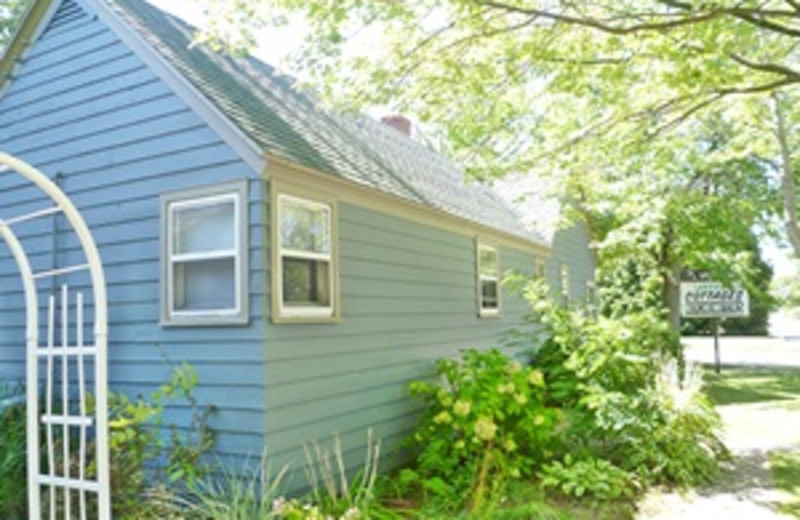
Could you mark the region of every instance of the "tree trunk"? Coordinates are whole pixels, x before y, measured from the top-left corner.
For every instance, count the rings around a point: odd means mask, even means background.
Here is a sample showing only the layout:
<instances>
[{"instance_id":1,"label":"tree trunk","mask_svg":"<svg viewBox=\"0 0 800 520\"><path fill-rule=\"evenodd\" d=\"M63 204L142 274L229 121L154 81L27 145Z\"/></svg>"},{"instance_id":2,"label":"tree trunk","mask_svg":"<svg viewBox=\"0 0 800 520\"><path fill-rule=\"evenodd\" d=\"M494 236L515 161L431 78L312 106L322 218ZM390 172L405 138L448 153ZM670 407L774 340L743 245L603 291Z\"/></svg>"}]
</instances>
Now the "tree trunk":
<instances>
[{"instance_id":1,"label":"tree trunk","mask_svg":"<svg viewBox=\"0 0 800 520\"><path fill-rule=\"evenodd\" d=\"M798 226L797 215L796 183L791 164L791 157L785 123L778 93L772 93L775 122L775 133L780 151L780 163L781 187L783 203L784 223L788 239L796 256L800 256L800 227Z\"/></svg>"},{"instance_id":2,"label":"tree trunk","mask_svg":"<svg viewBox=\"0 0 800 520\"><path fill-rule=\"evenodd\" d=\"M680 294L679 290L680 278L680 267L674 266L669 266L667 271L664 276L662 294L662 301L668 313L668 321L675 331L679 331L680 327Z\"/></svg>"}]
</instances>

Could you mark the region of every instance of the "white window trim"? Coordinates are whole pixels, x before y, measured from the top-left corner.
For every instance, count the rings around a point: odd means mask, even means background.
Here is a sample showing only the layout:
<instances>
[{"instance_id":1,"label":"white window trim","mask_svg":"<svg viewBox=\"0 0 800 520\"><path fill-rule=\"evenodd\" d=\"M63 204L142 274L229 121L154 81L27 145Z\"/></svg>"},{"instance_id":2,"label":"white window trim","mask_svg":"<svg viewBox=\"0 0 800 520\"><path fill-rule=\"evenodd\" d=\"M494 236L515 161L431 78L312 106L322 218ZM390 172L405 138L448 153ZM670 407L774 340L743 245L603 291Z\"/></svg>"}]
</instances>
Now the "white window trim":
<instances>
[{"instance_id":1,"label":"white window trim","mask_svg":"<svg viewBox=\"0 0 800 520\"><path fill-rule=\"evenodd\" d=\"M276 311L273 315L273 321L326 321L337 319L338 299L335 292L338 284L338 272L336 264L335 247L335 211L334 204L283 193L279 193L275 199L276 208L274 214L275 241L273 245L276 251L275 258L274 275L275 307ZM285 257L302 259L323 261L328 263L328 295L330 303L326 306L300 306L284 305L283 261ZM328 253L319 253L287 248L283 248L281 233L281 210L283 201L290 201L295 204L314 210L322 210L328 213L328 223L329 249Z\"/></svg>"},{"instance_id":2,"label":"white window trim","mask_svg":"<svg viewBox=\"0 0 800 520\"><path fill-rule=\"evenodd\" d=\"M477 300L478 312L480 317L496 317L500 315L501 309L501 295L502 289L500 281L500 256L499 247L478 241L476 246L477 294ZM497 308L484 308L483 304L482 281L494 281L497 286ZM495 253L497 265L497 270L494 276L484 275L481 268L481 250L489 250Z\"/></svg>"},{"instance_id":3,"label":"white window trim","mask_svg":"<svg viewBox=\"0 0 800 520\"><path fill-rule=\"evenodd\" d=\"M162 195L162 299L161 323L165 326L209 326L247 324L249 320L248 289L248 251L247 184L245 180L236 182L172 192ZM174 265L178 264L231 257L234 261L234 307L223 309L181 310L175 309ZM233 249L211 251L199 253L174 254L174 229L176 212L190 208L206 207L233 201L234 208L234 245Z\"/></svg>"}]
</instances>

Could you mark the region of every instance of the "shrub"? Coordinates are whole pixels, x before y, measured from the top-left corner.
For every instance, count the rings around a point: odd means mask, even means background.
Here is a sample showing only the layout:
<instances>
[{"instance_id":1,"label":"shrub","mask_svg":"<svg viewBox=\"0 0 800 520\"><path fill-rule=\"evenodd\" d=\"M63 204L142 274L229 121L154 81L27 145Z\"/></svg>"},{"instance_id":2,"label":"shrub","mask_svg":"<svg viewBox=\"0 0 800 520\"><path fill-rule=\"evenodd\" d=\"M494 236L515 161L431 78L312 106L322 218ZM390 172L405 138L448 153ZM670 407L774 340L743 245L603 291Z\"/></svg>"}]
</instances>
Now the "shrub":
<instances>
[{"instance_id":1,"label":"shrub","mask_svg":"<svg viewBox=\"0 0 800 520\"><path fill-rule=\"evenodd\" d=\"M456 504L471 494L471 509L480 509L488 492L500 487L508 480L532 475L536 464L546 456L556 428L561 421L561 412L556 408L546 406L546 385L542 372L510 359L497 350L485 352L465 351L461 360L440 360L436 372L441 379L440 383L416 382L411 385L411 393L423 397L427 405L422 421L413 435L412 442L419 450L415 475L424 490Z\"/></svg>"},{"instance_id":2,"label":"shrub","mask_svg":"<svg viewBox=\"0 0 800 520\"><path fill-rule=\"evenodd\" d=\"M26 402L22 393L16 389L10 392L0 391L0 396L7 396L7 401L0 397L0 518L11 520L27 518L27 476L26 469L27 465L26 456L27 451L26 440Z\"/></svg>"},{"instance_id":3,"label":"shrub","mask_svg":"<svg viewBox=\"0 0 800 520\"><path fill-rule=\"evenodd\" d=\"M578 460L567 454L562 461L554 461L542 467L541 472L541 486L546 489L554 489L566 496L578 498L588 497L599 502L606 502L632 498L636 493L638 485L629 473L606 460L591 458Z\"/></svg>"},{"instance_id":4,"label":"shrub","mask_svg":"<svg viewBox=\"0 0 800 520\"><path fill-rule=\"evenodd\" d=\"M549 300L546 287L536 282L523 284L523 291L534 312L530 319L543 325L550 339L534 355L534 364L544 372L554 401L551 405L565 407L571 422L564 438L566 450L587 457L604 459L634 474L645 483L659 483L686 486L708 481L716 474L721 460L727 457L727 451L717 434L721 424L717 413L701 390L702 378L699 369L681 366L679 338L656 310L645 309L614 318L592 315L579 309L568 309Z\"/></svg>"},{"instance_id":5,"label":"shrub","mask_svg":"<svg viewBox=\"0 0 800 520\"><path fill-rule=\"evenodd\" d=\"M142 395L133 400L124 394L110 393L109 398L109 415L111 474L111 484L115 494L112 508L115 518L139 518L141 514L141 499L148 487L148 482L166 482L172 485L185 485L192 488L208 471L208 466L202 463L201 458L213 445L214 439L213 433L206 423L212 407L199 407L193 391L198 383L197 374L190 365L184 364L173 369L169 380L146 399ZM181 398L189 403L192 410L192 425L185 434L174 425L168 425L169 440L165 441L160 430L164 425L163 414L168 400ZM157 475L148 475L148 469L153 470L165 461L164 478Z\"/></svg>"}]
</instances>

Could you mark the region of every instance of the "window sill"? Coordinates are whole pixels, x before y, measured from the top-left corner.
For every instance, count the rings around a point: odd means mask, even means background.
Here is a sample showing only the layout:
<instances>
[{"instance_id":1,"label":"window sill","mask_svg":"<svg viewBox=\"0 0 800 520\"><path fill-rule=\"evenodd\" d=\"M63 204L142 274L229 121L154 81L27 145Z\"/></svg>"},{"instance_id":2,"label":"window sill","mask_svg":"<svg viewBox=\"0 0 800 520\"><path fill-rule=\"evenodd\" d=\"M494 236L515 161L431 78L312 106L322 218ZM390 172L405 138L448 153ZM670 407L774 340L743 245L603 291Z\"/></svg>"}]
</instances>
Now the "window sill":
<instances>
[{"instance_id":1,"label":"window sill","mask_svg":"<svg viewBox=\"0 0 800 520\"><path fill-rule=\"evenodd\" d=\"M164 328L193 327L242 327L250 325L250 318L246 315L216 315L210 314L208 315L178 316L174 316L168 319L161 319L159 325Z\"/></svg>"},{"instance_id":2,"label":"window sill","mask_svg":"<svg viewBox=\"0 0 800 520\"><path fill-rule=\"evenodd\" d=\"M332 316L297 315L273 315L271 322L277 324L336 324L342 321L341 317L336 315Z\"/></svg>"},{"instance_id":3,"label":"window sill","mask_svg":"<svg viewBox=\"0 0 800 520\"><path fill-rule=\"evenodd\" d=\"M500 310L482 310L478 312L478 317L482 319L500 319L501 315Z\"/></svg>"}]
</instances>

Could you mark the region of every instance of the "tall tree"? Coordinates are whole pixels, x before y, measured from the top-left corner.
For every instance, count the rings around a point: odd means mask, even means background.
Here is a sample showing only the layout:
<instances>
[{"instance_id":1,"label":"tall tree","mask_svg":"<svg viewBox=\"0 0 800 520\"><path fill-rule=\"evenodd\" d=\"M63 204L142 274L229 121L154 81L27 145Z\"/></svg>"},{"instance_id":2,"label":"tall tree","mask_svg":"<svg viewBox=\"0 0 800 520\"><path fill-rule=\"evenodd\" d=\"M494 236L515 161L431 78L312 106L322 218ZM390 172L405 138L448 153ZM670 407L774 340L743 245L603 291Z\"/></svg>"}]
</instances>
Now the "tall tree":
<instances>
[{"instance_id":1,"label":"tall tree","mask_svg":"<svg viewBox=\"0 0 800 520\"><path fill-rule=\"evenodd\" d=\"M387 104L445 129L453 154L481 178L536 169L564 177L583 176L583 185L592 186L605 169L620 169L620 162L635 162L644 145L683 134L713 111L734 129L734 136L707 161L722 164L737 158L758 157L782 176L786 235L800 256L800 230L797 225L794 168L796 111L795 89L800 81L796 44L800 31L800 2L793 0L716 0L702 3L679 0L619 0L611 2L532 0L423 0L416 2L367 2L363 0L243 0L232 4L216 0L199 0L214 19L225 19L228 34L246 35L289 14L301 13L309 25L307 45L294 67L339 104ZM204 37L213 43L220 33L218 24ZM651 170L668 167L663 164L642 164ZM239 38L233 45L252 43L253 38Z\"/></svg>"},{"instance_id":2,"label":"tall tree","mask_svg":"<svg viewBox=\"0 0 800 520\"><path fill-rule=\"evenodd\" d=\"M601 258L606 274L637 272L641 282L654 289L674 324L677 320L677 283L682 269L701 269L728 280L747 277L745 252L753 231L769 230L777 213L783 213L784 234L800 256L800 230L797 224L795 173L800 72L795 49L800 30L800 3L793 0L718 0L697 3L678 0L620 0L613 2L530 0L422 0L418 2L367 2L363 0L242 0L235 9L218 0L200 0L215 17L232 9L247 16L226 16L232 27L256 30L289 14L302 14L308 26L306 47L288 65L332 101L342 106L386 104L445 130L450 153L476 177L487 178L522 172L555 178L556 196L576 203L577 214L589 224L595 239L602 243ZM213 44L224 43L213 28L202 37Z\"/></svg>"}]
</instances>

